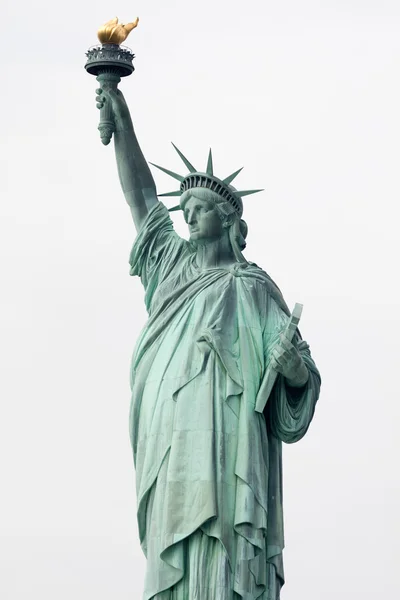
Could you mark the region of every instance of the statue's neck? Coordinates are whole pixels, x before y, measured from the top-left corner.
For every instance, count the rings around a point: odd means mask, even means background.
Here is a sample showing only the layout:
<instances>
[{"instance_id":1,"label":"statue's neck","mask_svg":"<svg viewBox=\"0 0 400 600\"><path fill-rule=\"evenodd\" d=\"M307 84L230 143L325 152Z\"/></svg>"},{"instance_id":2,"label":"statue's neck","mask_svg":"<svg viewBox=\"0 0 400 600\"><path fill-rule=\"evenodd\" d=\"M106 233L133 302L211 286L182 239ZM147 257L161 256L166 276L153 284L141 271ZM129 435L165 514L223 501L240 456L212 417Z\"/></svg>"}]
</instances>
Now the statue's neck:
<instances>
[{"instance_id":1,"label":"statue's neck","mask_svg":"<svg viewBox=\"0 0 400 600\"><path fill-rule=\"evenodd\" d=\"M229 239L228 232L223 236L215 240L210 240L204 243L196 243L196 254L195 261L198 268L202 269L206 269L229 266L235 263L236 261Z\"/></svg>"}]
</instances>

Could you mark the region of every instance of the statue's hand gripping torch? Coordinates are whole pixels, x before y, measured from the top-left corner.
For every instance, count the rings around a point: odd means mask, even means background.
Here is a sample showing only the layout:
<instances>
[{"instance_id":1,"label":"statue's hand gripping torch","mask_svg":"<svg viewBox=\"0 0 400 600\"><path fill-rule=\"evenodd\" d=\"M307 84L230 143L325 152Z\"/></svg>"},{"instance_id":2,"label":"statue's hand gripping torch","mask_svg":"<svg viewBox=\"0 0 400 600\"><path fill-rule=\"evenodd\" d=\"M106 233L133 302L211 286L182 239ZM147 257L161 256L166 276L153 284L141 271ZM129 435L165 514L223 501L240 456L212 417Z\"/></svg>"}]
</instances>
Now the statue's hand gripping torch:
<instances>
[{"instance_id":1,"label":"statue's hand gripping torch","mask_svg":"<svg viewBox=\"0 0 400 600\"><path fill-rule=\"evenodd\" d=\"M108 22L99 29L98 36L101 45L91 47L86 54L88 58L84 68L91 74L96 76L101 88L116 90L121 78L132 74L134 70L133 63L134 55L129 48L119 45L124 41L132 29L136 27L138 23L138 19L131 23L124 25L118 23L118 17ZM103 144L108 146L115 129L112 108L109 102L105 102L100 110L100 122L98 128L100 132L100 136Z\"/></svg>"}]
</instances>

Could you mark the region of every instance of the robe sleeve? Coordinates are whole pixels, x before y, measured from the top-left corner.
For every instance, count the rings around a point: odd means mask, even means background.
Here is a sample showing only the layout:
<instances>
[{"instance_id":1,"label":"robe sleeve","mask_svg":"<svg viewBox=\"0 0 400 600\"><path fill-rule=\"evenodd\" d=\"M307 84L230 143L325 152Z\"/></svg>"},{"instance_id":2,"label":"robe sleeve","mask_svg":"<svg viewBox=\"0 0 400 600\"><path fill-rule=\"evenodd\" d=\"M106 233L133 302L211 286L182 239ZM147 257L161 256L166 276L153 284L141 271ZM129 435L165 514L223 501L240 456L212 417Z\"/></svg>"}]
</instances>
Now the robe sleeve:
<instances>
[{"instance_id":1,"label":"robe sleeve","mask_svg":"<svg viewBox=\"0 0 400 600\"><path fill-rule=\"evenodd\" d=\"M283 376L279 375L265 407L264 413L269 431L278 439L287 443L293 443L298 441L305 435L311 422L319 395L321 379L317 368L311 356L309 345L303 340L297 331L295 339L300 353L307 367L309 374L308 382L301 388L290 387ZM270 297L268 304L268 309L264 334L264 343L265 359L267 366L270 359L271 351L288 319L286 315Z\"/></svg>"},{"instance_id":2,"label":"robe sleeve","mask_svg":"<svg viewBox=\"0 0 400 600\"><path fill-rule=\"evenodd\" d=\"M154 292L170 273L188 247L188 243L177 235L167 209L160 201L152 208L143 224L133 245L129 261L131 267L130 274L139 276L146 291L145 300L147 311L149 309Z\"/></svg>"}]
</instances>

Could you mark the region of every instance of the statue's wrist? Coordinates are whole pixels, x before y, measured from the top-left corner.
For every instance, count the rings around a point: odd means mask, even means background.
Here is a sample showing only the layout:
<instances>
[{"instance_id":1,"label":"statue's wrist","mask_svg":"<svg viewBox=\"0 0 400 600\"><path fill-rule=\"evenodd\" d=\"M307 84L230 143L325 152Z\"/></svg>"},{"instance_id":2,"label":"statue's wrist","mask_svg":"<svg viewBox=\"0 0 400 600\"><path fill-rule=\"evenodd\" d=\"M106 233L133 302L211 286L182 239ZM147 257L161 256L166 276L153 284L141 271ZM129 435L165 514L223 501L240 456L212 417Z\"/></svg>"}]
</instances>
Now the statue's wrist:
<instances>
[{"instance_id":1,"label":"statue's wrist","mask_svg":"<svg viewBox=\"0 0 400 600\"><path fill-rule=\"evenodd\" d=\"M304 370L302 370L301 374L292 379L290 378L285 378L286 383L289 387L300 388L306 385L307 381L308 381L309 375L308 371L306 367L304 367Z\"/></svg>"},{"instance_id":2,"label":"statue's wrist","mask_svg":"<svg viewBox=\"0 0 400 600\"><path fill-rule=\"evenodd\" d=\"M117 119L115 122L115 131L121 133L127 133L132 134L134 133L134 129L132 121L130 117L129 117L121 119Z\"/></svg>"}]
</instances>

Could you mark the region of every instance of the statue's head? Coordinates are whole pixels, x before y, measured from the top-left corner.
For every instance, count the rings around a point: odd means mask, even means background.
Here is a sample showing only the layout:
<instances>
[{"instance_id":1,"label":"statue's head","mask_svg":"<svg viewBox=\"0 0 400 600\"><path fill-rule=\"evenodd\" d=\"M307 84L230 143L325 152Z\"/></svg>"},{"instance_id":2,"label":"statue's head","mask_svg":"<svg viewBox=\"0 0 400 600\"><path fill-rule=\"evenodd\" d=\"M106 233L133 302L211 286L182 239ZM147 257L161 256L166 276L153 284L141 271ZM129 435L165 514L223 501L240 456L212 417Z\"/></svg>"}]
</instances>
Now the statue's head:
<instances>
[{"instance_id":1,"label":"statue's head","mask_svg":"<svg viewBox=\"0 0 400 600\"><path fill-rule=\"evenodd\" d=\"M208 242L228 235L236 259L240 262L246 262L241 252L246 245L245 240L247 233L247 225L241 218L243 211L242 197L262 190L250 190L238 191L230 184L239 173L241 168L222 180L214 176L212 154L210 150L205 172L199 172L178 149L174 146L180 157L189 171L189 175L183 176L157 165L153 165L180 182L180 190L163 194L159 196L180 196L180 204L168 210L183 210L189 227L191 239L196 244Z\"/></svg>"},{"instance_id":2,"label":"statue's head","mask_svg":"<svg viewBox=\"0 0 400 600\"><path fill-rule=\"evenodd\" d=\"M242 210L242 206L240 206L240 213L232 207L232 206L224 197L209 189L201 187L196 187L188 190L183 193L180 199L180 205L189 228L190 240L196 244L205 244L211 241L227 236L231 242L232 248L237 259L241 261L244 260L241 251L245 248L246 244L245 239L247 235L247 225L240 217Z\"/></svg>"}]
</instances>

